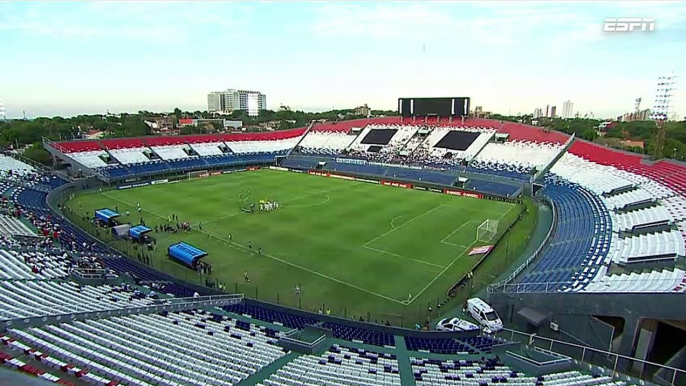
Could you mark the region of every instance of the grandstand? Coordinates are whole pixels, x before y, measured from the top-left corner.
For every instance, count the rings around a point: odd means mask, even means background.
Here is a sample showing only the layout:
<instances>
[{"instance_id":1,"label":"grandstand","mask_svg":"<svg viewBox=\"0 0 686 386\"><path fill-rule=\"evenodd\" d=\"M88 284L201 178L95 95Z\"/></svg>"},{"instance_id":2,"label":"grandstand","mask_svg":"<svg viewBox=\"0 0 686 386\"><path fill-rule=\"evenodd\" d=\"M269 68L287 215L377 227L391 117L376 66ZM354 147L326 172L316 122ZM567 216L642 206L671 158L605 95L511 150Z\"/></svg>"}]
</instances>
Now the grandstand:
<instances>
[{"instance_id":1,"label":"grandstand","mask_svg":"<svg viewBox=\"0 0 686 386\"><path fill-rule=\"evenodd\" d=\"M645 163L640 156L608 149L561 134L517 124L475 119L457 123L427 120L409 123L393 117L318 125L274 133L231 134L45 143L46 149L73 168L124 188L123 180L135 177L143 184L196 171L207 174L261 166L413 186L447 193L511 201L530 194L549 208L552 222L544 241L507 279L489 287L489 301L516 326L533 326L519 314L529 307L554 316L552 320L586 339L583 329L617 316L626 320L609 339L617 353L650 359L648 347L636 345L646 337L641 320L684 319L678 303L686 290L686 272L683 263L686 252L686 167L670 162ZM120 255L60 215L48 202L70 184L8 157L1 157L2 189L9 210L0 216L0 295L4 350L0 350L1 363L52 381L107 384L231 385L242 382L264 385L412 385L488 385L498 383L542 385L614 385L639 383L617 372L631 372L638 360L597 361L607 372L577 366L541 374L522 369L504 349L515 334L500 337L447 335L390 328L245 300L212 305L206 297L219 291L185 282ZM302 353L282 345L291 330L303 330L313 326L329 331L325 351ZM684 379L674 371L652 368L640 374L645 379L675 385ZM76 283L76 275L87 268L104 275L100 283ZM592 321L569 321L569 314L599 316ZM199 300L191 306L170 307L190 300L197 291ZM521 355L534 338L513 350ZM540 327L540 332L555 334L555 329ZM640 305L628 302L640 296ZM594 361L581 355L581 363Z\"/></svg>"}]
</instances>

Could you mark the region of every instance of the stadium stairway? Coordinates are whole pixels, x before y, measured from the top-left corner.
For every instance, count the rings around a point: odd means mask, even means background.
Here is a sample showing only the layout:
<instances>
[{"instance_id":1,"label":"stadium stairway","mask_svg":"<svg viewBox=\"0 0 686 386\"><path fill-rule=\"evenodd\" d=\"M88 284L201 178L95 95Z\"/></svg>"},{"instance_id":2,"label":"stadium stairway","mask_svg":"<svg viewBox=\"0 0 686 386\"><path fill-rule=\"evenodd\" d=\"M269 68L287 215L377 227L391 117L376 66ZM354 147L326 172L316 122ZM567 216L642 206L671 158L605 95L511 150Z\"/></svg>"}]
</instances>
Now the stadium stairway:
<instances>
[{"instance_id":1,"label":"stadium stairway","mask_svg":"<svg viewBox=\"0 0 686 386\"><path fill-rule=\"evenodd\" d=\"M302 354L292 351L284 356L274 361L249 377L239 382L234 386L254 386L262 382L263 382L285 366L287 364L299 357Z\"/></svg>"}]
</instances>

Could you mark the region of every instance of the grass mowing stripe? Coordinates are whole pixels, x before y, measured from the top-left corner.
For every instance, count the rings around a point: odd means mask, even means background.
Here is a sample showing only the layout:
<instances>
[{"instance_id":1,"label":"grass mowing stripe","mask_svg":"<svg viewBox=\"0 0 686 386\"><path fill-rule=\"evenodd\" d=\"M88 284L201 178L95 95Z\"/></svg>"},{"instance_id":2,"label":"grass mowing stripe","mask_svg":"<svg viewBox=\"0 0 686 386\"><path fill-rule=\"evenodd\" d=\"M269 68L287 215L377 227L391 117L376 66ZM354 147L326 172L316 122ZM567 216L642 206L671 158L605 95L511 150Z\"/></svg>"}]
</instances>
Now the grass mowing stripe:
<instances>
[{"instance_id":1,"label":"grass mowing stripe","mask_svg":"<svg viewBox=\"0 0 686 386\"><path fill-rule=\"evenodd\" d=\"M150 257L154 267L183 279L199 282L206 279L166 258L166 246L182 241L199 247L210 254L204 259L214 267L208 279L216 280L249 297L313 311L320 309L324 303L337 316L368 314L385 319L387 315L404 315L407 323L418 315L417 305L445 297L445 292L454 282L453 277L460 277L471 269L479 259L465 254L466 246L474 242L473 228L486 219L502 217L514 206L510 203L461 197L280 171L261 170L188 180L178 184L162 184L127 190L116 190L82 195L66 203L78 216L77 223L87 228L91 226L82 216L91 216L94 210L119 204L120 212L130 210L132 218L121 217L123 222L138 221L136 202L141 204L141 215L149 227L167 224L169 214L175 214L180 220L195 224L202 223L204 232L197 231L172 233L155 231L150 235L157 239L158 249L153 251L134 250L128 242L100 233L103 240L133 255L144 254ZM240 212L239 195L249 191L248 204L264 198L282 203L279 211L250 214ZM243 248L250 242L274 258L253 258ZM301 298L296 297L293 289L297 283L303 289ZM415 294L411 308L407 306L408 293ZM250 282L245 284L242 274L250 271ZM232 234L234 246L224 242ZM76 204L82 200L83 208Z\"/></svg>"}]
</instances>

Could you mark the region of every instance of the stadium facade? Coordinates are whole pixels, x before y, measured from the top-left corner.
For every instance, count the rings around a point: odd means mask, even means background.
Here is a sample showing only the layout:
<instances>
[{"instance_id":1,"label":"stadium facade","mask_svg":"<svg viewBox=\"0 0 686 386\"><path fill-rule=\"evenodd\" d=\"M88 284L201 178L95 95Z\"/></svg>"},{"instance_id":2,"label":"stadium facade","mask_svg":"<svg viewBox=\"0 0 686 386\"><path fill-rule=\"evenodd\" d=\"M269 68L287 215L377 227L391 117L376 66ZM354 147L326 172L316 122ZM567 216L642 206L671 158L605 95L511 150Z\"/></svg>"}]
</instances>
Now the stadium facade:
<instances>
[{"instance_id":1,"label":"stadium facade","mask_svg":"<svg viewBox=\"0 0 686 386\"><path fill-rule=\"evenodd\" d=\"M99 384L158 382L157 359L172 360L175 350L191 350L201 362L206 348L215 354L219 336L232 370L221 375L230 385L259 372L264 384L329 384L350 371L360 375L348 384L457 384L458 380L475 379L475 385L508 382L527 384L639 384L629 373L659 384L683 384L683 348L665 349L665 339L680 342L682 334L673 332L686 317L682 304L686 283L683 269L686 208L683 193L682 165L663 161L645 165L639 156L604 148L566 135L513 123L484 120L449 121L426 115L407 122L398 117L328 123L272 133L137 138L43 143L57 162L65 163L70 176L87 177L68 181L27 169L31 179L4 177L11 199L31 213L51 213L64 228L64 245L91 245L111 272L128 272L168 283L165 292L192 299L154 303L145 295L135 307L115 307L100 298L85 310L86 293L104 290L98 285L76 293L66 288L46 292L42 286L56 286L49 280L61 277L62 261L51 255L41 257L49 268L15 277L32 280L27 283L4 282L30 306L20 307L15 296L3 291L7 305L3 341L12 350L41 353L38 360ZM122 189L168 182L180 175L185 178L256 167L299 172L486 199L515 200L531 195L552 219L552 226L519 265L488 288L488 299L506 322L521 331L505 330L495 338L477 333L424 332L362 323L271 305L233 295L218 298L202 297L221 293L184 282L130 260L79 230L60 215L58 205L82 190L97 187ZM167 376L182 385L188 372L210 384L219 376L208 362L202 371L175 360ZM3 260L9 280L27 269L20 259ZM136 361L129 360L146 338L154 348ZM265 366L282 357L285 363L277 373L261 373ZM658 348L670 354L658 364L645 363ZM171 330L171 348L162 347ZM126 328L127 340L119 335L118 328ZM103 331L107 338L97 338L92 331ZM248 366L241 358L259 358ZM3 352L3 363L16 359ZM28 372L41 373L14 361ZM60 310L44 308L60 304Z\"/></svg>"}]
</instances>

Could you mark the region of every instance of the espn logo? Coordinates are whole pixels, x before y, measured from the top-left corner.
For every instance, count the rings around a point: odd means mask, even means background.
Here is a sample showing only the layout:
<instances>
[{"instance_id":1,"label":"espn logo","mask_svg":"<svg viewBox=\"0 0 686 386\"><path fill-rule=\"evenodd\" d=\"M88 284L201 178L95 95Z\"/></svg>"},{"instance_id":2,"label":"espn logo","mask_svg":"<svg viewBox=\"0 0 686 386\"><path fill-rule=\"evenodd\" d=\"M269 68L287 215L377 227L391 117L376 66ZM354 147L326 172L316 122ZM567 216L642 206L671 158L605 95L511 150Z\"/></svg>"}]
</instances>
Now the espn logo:
<instances>
[{"instance_id":1,"label":"espn logo","mask_svg":"<svg viewBox=\"0 0 686 386\"><path fill-rule=\"evenodd\" d=\"M647 32L651 32L655 30L655 21L651 18L607 18L604 23L603 30L605 32L632 32L636 31Z\"/></svg>"}]
</instances>

